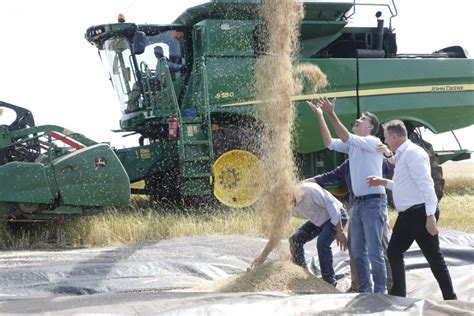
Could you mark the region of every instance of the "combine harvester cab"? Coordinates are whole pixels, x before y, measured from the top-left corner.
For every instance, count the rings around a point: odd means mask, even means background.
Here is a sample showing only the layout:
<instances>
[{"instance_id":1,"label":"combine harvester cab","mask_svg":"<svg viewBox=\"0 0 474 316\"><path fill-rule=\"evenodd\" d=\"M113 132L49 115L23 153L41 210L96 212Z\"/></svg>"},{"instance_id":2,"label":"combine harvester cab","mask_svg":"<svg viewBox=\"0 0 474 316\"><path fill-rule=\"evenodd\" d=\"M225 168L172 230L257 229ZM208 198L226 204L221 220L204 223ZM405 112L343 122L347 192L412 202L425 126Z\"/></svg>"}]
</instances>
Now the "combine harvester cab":
<instances>
[{"instance_id":1,"label":"combine harvester cab","mask_svg":"<svg viewBox=\"0 0 474 316\"><path fill-rule=\"evenodd\" d=\"M262 183L253 179L263 179L258 147L260 131L265 122L258 117L259 102L256 89L255 70L256 61L265 51L265 24L259 14L260 1L241 1L215 0L188 9L170 25L136 24L126 22L121 15L118 23L93 26L86 31L85 38L97 47L107 67L122 108L120 131L139 135L138 147L115 150L132 182L144 180L145 188L136 192L147 193L158 199L180 200L184 198L216 196L219 201L234 208L253 205L262 191ZM347 19L357 6L353 1L341 2L304 1L305 15L301 25L300 47L297 62L317 65L327 76L330 85L317 93L307 88L294 98L297 112L296 128L294 134L295 152L302 179L334 168L345 157L324 148L316 120L305 102L321 96L337 97L337 113L348 128L365 111L375 112L382 122L401 118L407 125L412 139L431 150L429 145L421 139L420 127L426 127L436 134L469 126L474 123L474 62L458 47L446 48L432 54L398 54L395 34L390 22L397 13L394 5L380 4L391 12L389 27L385 27L378 12L370 27L350 27ZM460 149L439 157L441 161L465 159L470 156L468 151ZM374 13L379 9L374 5Z\"/></svg>"},{"instance_id":2,"label":"combine harvester cab","mask_svg":"<svg viewBox=\"0 0 474 316\"><path fill-rule=\"evenodd\" d=\"M32 114L25 109L0 101L0 108L6 108L16 112L16 119L11 125L0 125L0 217L10 221L31 221L49 219L62 215L82 215L94 213L99 207L117 205L125 205L129 203L130 195L129 178L114 151L106 144L98 144L89 139L58 126L49 125L43 126L35 126Z\"/></svg>"}]
</instances>

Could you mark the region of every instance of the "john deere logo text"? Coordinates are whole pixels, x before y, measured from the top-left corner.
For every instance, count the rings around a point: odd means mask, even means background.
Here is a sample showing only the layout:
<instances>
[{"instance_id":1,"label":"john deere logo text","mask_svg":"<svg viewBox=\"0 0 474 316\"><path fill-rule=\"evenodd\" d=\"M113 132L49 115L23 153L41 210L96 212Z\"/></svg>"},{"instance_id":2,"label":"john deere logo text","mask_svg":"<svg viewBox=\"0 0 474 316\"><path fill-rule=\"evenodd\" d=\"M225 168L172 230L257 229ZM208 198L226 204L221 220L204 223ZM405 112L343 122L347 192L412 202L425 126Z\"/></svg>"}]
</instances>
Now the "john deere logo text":
<instances>
[{"instance_id":1,"label":"john deere logo text","mask_svg":"<svg viewBox=\"0 0 474 316\"><path fill-rule=\"evenodd\" d=\"M462 85L456 86L451 85L447 85L445 86L433 86L431 92L439 93L444 92L460 92L464 91L464 87Z\"/></svg>"}]
</instances>

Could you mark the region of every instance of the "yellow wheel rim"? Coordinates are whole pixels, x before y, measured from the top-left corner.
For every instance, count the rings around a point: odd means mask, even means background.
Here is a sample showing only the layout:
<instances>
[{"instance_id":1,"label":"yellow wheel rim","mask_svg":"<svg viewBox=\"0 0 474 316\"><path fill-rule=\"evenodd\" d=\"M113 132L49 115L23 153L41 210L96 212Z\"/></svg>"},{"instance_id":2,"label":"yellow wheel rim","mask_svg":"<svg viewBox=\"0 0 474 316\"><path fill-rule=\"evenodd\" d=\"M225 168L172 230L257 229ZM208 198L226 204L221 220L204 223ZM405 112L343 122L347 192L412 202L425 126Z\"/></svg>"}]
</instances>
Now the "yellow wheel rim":
<instances>
[{"instance_id":1,"label":"yellow wheel rim","mask_svg":"<svg viewBox=\"0 0 474 316\"><path fill-rule=\"evenodd\" d=\"M219 201L227 206L241 208L249 206L255 203L262 193L264 185L264 173L262 165L259 159L253 153L243 150L232 150L225 153L218 158L213 165L214 179L214 194Z\"/></svg>"}]
</instances>

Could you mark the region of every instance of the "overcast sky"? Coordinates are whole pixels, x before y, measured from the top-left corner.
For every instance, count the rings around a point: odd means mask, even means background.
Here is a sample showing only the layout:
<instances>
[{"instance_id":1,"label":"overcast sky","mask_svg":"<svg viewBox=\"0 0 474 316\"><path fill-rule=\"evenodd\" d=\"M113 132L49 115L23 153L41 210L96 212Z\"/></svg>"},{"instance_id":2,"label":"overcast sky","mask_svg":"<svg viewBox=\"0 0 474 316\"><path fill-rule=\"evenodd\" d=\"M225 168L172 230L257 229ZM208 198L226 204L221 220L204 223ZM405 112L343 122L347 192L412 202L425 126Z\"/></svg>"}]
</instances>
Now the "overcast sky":
<instances>
[{"instance_id":1,"label":"overcast sky","mask_svg":"<svg viewBox=\"0 0 474 316\"><path fill-rule=\"evenodd\" d=\"M118 13L124 13L128 22L165 24L172 22L185 8L207 1L191 0L83 0L78 1L44 0L16 0L12 1L0 1L0 37L2 41L0 52L0 100L28 108L33 112L37 125L53 124L63 126L98 141L108 141L120 149L125 143L119 135L109 131L119 128L120 106L95 48L84 39L84 33L89 26L115 22ZM452 45L460 45L467 48L474 57L474 39L471 20L473 0L452 0L448 2L435 0L397 0L398 16L391 21L396 30L399 53L428 53ZM474 137L467 137L474 134L474 125L457 133L463 147L474 150ZM438 149L456 149L457 145L451 136L438 135L432 140ZM370 17L367 22L375 24L375 18ZM378 0L387 3L391 1Z\"/></svg>"}]
</instances>

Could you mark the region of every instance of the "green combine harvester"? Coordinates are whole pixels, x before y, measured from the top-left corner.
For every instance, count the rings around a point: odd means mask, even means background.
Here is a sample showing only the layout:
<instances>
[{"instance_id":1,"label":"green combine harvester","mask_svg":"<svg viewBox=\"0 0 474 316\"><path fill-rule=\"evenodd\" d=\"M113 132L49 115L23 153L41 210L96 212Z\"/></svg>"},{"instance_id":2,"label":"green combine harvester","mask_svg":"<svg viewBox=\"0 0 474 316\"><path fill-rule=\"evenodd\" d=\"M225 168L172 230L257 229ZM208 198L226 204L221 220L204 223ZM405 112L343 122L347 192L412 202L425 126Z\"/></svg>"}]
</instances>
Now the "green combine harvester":
<instances>
[{"instance_id":1,"label":"green combine harvester","mask_svg":"<svg viewBox=\"0 0 474 316\"><path fill-rule=\"evenodd\" d=\"M254 179L263 177L258 147L260 130L264 124L257 115L259 103L256 92L255 67L258 58L265 54L265 23L259 17L260 0L215 0L188 9L169 25L137 24L125 22L122 15L118 23L93 26L86 30L85 39L97 47L107 68L122 109L119 132L138 136L138 146L125 149L113 149L57 126L35 126L30 112L20 108L15 109L32 119L0 128L0 216L12 220L32 220L68 214L83 214L96 211L102 206L127 204L130 198L130 184L143 180L144 188L132 189L132 193L147 194L157 200L186 201L216 197L223 204L233 207L245 207L253 204L260 196L262 185ZM348 128L363 111L375 112L382 122L394 119L403 119L409 130L410 138L429 150L440 161L468 159L471 153L462 149L446 152L433 152L431 146L421 138L420 128L425 127L436 134L474 125L474 62L460 46L446 47L431 54L397 54L396 35L391 26L391 20L398 13L394 4L373 5L374 13L382 7L391 11L389 27L384 26L379 11L369 27L350 27L347 20L357 5L353 1L341 2L304 1L305 16L302 22L298 62L315 64L326 74L330 85L317 96L309 90L294 96L297 118L294 136L294 150L301 177L309 177L331 169L343 160L344 156L324 149L315 117L304 102L321 96L338 97L338 116ZM337 194L344 194L343 185L332 190Z\"/></svg>"}]
</instances>

